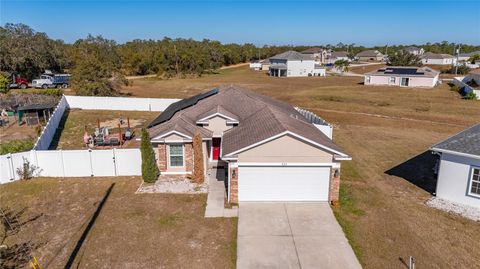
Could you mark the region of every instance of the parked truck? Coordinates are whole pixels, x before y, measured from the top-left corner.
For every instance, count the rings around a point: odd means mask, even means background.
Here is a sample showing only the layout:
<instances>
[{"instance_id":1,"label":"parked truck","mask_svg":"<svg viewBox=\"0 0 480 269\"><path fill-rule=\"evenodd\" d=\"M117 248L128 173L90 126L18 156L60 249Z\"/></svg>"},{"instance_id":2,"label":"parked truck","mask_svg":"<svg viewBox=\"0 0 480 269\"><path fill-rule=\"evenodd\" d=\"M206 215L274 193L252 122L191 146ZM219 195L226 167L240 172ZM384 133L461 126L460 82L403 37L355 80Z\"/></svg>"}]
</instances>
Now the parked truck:
<instances>
[{"instance_id":1,"label":"parked truck","mask_svg":"<svg viewBox=\"0 0 480 269\"><path fill-rule=\"evenodd\" d=\"M28 80L24 78L19 75L13 74L11 74L10 77L10 83L9 87L11 88L15 88L24 89L28 88Z\"/></svg>"},{"instance_id":2,"label":"parked truck","mask_svg":"<svg viewBox=\"0 0 480 269\"><path fill-rule=\"evenodd\" d=\"M48 71L45 72L45 73L41 75L39 79L36 79L32 81L32 86L36 88L45 88L43 89L52 88L68 88L70 81L70 74L54 74Z\"/></svg>"}]
</instances>

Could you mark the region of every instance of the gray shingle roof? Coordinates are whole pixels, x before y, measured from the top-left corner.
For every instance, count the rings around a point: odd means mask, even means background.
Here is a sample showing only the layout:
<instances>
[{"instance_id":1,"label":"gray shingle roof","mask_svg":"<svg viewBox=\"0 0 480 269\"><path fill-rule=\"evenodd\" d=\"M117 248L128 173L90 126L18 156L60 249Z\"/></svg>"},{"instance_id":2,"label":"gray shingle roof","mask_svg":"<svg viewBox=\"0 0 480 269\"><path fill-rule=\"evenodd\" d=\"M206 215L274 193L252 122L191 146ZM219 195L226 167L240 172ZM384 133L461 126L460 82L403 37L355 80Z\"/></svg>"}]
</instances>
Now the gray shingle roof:
<instances>
[{"instance_id":1,"label":"gray shingle roof","mask_svg":"<svg viewBox=\"0 0 480 269\"><path fill-rule=\"evenodd\" d=\"M296 51L287 51L269 58L272 60L313 60L312 56L310 55L300 53Z\"/></svg>"},{"instance_id":2,"label":"gray shingle roof","mask_svg":"<svg viewBox=\"0 0 480 269\"><path fill-rule=\"evenodd\" d=\"M357 54L356 57L380 57L384 55L377 50L366 50L364 51L363 51Z\"/></svg>"},{"instance_id":3,"label":"gray shingle roof","mask_svg":"<svg viewBox=\"0 0 480 269\"><path fill-rule=\"evenodd\" d=\"M284 102L235 86L231 86L226 88L220 89L218 93L207 98L200 100L194 105L178 112L169 120L148 129L151 138L176 130L187 135L192 136L196 130L200 130L203 137L208 138L213 136L212 132L200 126L196 125L197 120L219 111L229 114L228 117L235 117L240 122L237 126L225 132L222 141L222 156L236 151L252 144L259 142L282 132L289 131L331 149L332 153L343 155L347 155L325 135L320 131L292 106Z\"/></svg>"},{"instance_id":4,"label":"gray shingle roof","mask_svg":"<svg viewBox=\"0 0 480 269\"><path fill-rule=\"evenodd\" d=\"M431 147L432 150L446 150L461 153L473 155L480 156L480 124L477 124L439 143Z\"/></svg>"},{"instance_id":5,"label":"gray shingle roof","mask_svg":"<svg viewBox=\"0 0 480 269\"><path fill-rule=\"evenodd\" d=\"M455 58L451 55L447 54L436 54L431 52L427 52L421 56L421 58L434 59L440 59Z\"/></svg>"}]
</instances>

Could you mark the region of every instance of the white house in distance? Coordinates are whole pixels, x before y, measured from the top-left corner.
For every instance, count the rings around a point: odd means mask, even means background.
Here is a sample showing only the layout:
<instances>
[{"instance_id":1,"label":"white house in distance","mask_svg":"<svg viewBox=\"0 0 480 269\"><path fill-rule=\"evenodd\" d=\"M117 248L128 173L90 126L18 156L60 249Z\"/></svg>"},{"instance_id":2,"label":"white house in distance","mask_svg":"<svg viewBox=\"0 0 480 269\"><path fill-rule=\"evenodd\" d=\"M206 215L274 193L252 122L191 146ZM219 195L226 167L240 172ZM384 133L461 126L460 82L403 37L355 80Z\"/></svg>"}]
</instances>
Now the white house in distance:
<instances>
[{"instance_id":1,"label":"white house in distance","mask_svg":"<svg viewBox=\"0 0 480 269\"><path fill-rule=\"evenodd\" d=\"M432 151L440 156L436 190L436 197L444 199L456 203L463 204L480 208L480 124L478 124L457 134L431 147Z\"/></svg>"},{"instance_id":2,"label":"white house in distance","mask_svg":"<svg viewBox=\"0 0 480 269\"><path fill-rule=\"evenodd\" d=\"M412 46L405 48L402 50L411 54L419 56L424 54L425 52L423 48L413 47L415 46Z\"/></svg>"},{"instance_id":3,"label":"white house in distance","mask_svg":"<svg viewBox=\"0 0 480 269\"><path fill-rule=\"evenodd\" d=\"M472 51L474 52L464 53L460 53L458 56L458 61L461 62L465 62L469 60L472 56L476 55L480 55L480 51Z\"/></svg>"},{"instance_id":4,"label":"white house in distance","mask_svg":"<svg viewBox=\"0 0 480 269\"><path fill-rule=\"evenodd\" d=\"M336 61L341 60L350 61L349 56L348 58L348 53L345 51L333 51L327 58L327 62L325 63L332 64L336 62Z\"/></svg>"},{"instance_id":5,"label":"white house in distance","mask_svg":"<svg viewBox=\"0 0 480 269\"><path fill-rule=\"evenodd\" d=\"M270 76L281 77L295 77L318 76L325 76L325 68L315 64L314 58L310 55L304 54L294 51L288 51L269 58L270 62L269 73Z\"/></svg>"},{"instance_id":6,"label":"white house in distance","mask_svg":"<svg viewBox=\"0 0 480 269\"><path fill-rule=\"evenodd\" d=\"M390 86L413 87L434 87L438 82L439 76L439 72L432 69L428 67L392 66L388 66L390 67L385 67L372 72L366 73L364 79L364 85L385 85Z\"/></svg>"},{"instance_id":7,"label":"white house in distance","mask_svg":"<svg viewBox=\"0 0 480 269\"><path fill-rule=\"evenodd\" d=\"M256 60L252 62L249 65L250 69L252 69L256 71L262 70L261 69L262 65L260 61L258 60Z\"/></svg>"},{"instance_id":8,"label":"white house in distance","mask_svg":"<svg viewBox=\"0 0 480 269\"><path fill-rule=\"evenodd\" d=\"M463 77L456 77L452 80L453 84L459 87L462 94L466 94L472 92L476 95L478 101L479 99L480 101L480 69L477 69L470 71L468 75Z\"/></svg>"},{"instance_id":9,"label":"white house in distance","mask_svg":"<svg viewBox=\"0 0 480 269\"><path fill-rule=\"evenodd\" d=\"M376 62L374 61L379 62L384 60L384 55L380 52L377 50L366 50L356 54L355 58L360 61L367 61L367 62L371 61Z\"/></svg>"},{"instance_id":10,"label":"white house in distance","mask_svg":"<svg viewBox=\"0 0 480 269\"><path fill-rule=\"evenodd\" d=\"M423 64L440 65L455 65L456 63L456 59L454 56L447 54L437 54L429 52L427 52L421 56L422 62Z\"/></svg>"},{"instance_id":11,"label":"white house in distance","mask_svg":"<svg viewBox=\"0 0 480 269\"><path fill-rule=\"evenodd\" d=\"M322 64L326 63L328 58L331 54L331 51L329 50L317 47L313 47L305 50L300 53L304 54L311 55L311 56L317 64Z\"/></svg>"}]
</instances>

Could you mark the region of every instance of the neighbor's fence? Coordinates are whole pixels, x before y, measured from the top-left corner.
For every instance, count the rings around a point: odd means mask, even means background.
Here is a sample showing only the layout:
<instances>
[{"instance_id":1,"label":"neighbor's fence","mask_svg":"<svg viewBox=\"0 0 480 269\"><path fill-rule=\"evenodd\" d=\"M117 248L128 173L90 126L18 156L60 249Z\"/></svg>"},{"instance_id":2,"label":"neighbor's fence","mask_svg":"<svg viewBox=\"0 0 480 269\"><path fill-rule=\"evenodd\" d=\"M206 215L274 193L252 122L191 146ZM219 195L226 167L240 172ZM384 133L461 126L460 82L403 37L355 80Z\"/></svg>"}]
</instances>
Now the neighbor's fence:
<instances>
[{"instance_id":1,"label":"neighbor's fence","mask_svg":"<svg viewBox=\"0 0 480 269\"><path fill-rule=\"evenodd\" d=\"M66 109L73 108L91 110L113 110L136 111L163 111L172 103L179 101L179 99L135 98L111 97L64 96L63 96L62 97L36 143L32 151L4 155L0 155L0 184L6 183L14 180L18 180L17 169L22 168L26 160L38 168L34 176L57 177L79 177L102 176L136 176L141 175L141 157L139 149L84 150L48 150Z\"/></svg>"},{"instance_id":2,"label":"neighbor's fence","mask_svg":"<svg viewBox=\"0 0 480 269\"><path fill-rule=\"evenodd\" d=\"M108 150L69 150L41 151L33 150L28 152L24 152L4 155L0 155L0 184L20 179L17 173L17 169L23 166L26 161L37 168L33 174L37 177L91 177L114 176L137 176L141 175L141 154L139 149L110 149Z\"/></svg>"},{"instance_id":3,"label":"neighbor's fence","mask_svg":"<svg viewBox=\"0 0 480 269\"><path fill-rule=\"evenodd\" d=\"M171 104L181 99L171 99L149 98L141 98L119 97L105 97L71 96L65 96L68 104L69 108L77 108L89 110L115 110L138 111L163 111Z\"/></svg>"},{"instance_id":4,"label":"neighbor's fence","mask_svg":"<svg viewBox=\"0 0 480 269\"><path fill-rule=\"evenodd\" d=\"M472 87L467 84L465 84L473 79L473 78L472 78L468 76L464 77L454 77L452 81L452 83L460 88L464 88L466 91L467 92L472 92L476 94L478 100L479 99L480 101L480 90L477 89Z\"/></svg>"},{"instance_id":5,"label":"neighbor's fence","mask_svg":"<svg viewBox=\"0 0 480 269\"><path fill-rule=\"evenodd\" d=\"M63 114L68 106L67 100L63 95L60 101L55 109L48 122L42 131L42 132L38 139L33 148L35 150L48 150L49 147L55 135L57 129L62 119Z\"/></svg>"}]
</instances>

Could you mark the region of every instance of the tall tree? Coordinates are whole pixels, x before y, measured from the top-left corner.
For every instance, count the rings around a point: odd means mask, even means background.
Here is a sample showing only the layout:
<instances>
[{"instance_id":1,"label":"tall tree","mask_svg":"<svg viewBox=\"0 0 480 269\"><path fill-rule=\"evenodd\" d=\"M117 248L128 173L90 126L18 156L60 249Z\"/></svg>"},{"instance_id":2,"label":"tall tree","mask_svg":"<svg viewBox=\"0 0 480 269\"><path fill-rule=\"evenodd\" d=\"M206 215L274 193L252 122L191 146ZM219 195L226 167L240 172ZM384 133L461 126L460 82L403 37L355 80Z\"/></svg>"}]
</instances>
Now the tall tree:
<instances>
[{"instance_id":1,"label":"tall tree","mask_svg":"<svg viewBox=\"0 0 480 269\"><path fill-rule=\"evenodd\" d=\"M420 57L411 53L407 52L403 50L401 50L396 53L392 55L389 56L388 60L388 64L394 66L421 66L422 64Z\"/></svg>"},{"instance_id":2,"label":"tall tree","mask_svg":"<svg viewBox=\"0 0 480 269\"><path fill-rule=\"evenodd\" d=\"M149 134L144 127L141 134L141 147L142 169L142 177L144 181L148 183L152 183L156 181L160 173L155 159L155 154L153 150L153 147L151 143Z\"/></svg>"}]
</instances>

